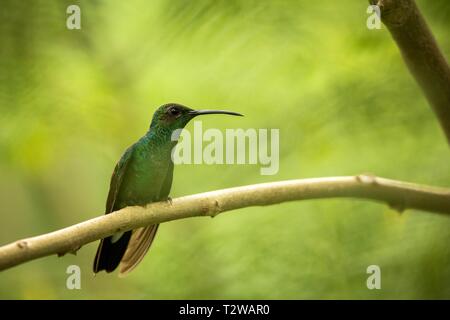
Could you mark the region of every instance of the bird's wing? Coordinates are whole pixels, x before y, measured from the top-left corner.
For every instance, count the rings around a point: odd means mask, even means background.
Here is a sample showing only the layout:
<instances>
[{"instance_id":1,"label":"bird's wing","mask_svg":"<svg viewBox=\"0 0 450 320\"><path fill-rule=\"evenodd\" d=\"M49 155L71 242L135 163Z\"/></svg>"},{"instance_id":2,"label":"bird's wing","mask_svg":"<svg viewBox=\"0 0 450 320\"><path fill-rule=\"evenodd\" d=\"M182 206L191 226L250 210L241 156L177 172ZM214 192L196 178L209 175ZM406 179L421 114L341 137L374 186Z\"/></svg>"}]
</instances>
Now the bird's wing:
<instances>
[{"instance_id":1,"label":"bird's wing","mask_svg":"<svg viewBox=\"0 0 450 320\"><path fill-rule=\"evenodd\" d=\"M156 224L134 230L132 234L126 251L121 261L120 266L120 271L119 276L124 276L133 270L141 261L145 255L148 251L152 243L157 231L159 224ZM170 192L172 182L173 174L173 164L171 161L161 190L160 196L161 200L165 200Z\"/></svg>"},{"instance_id":2,"label":"bird's wing","mask_svg":"<svg viewBox=\"0 0 450 320\"><path fill-rule=\"evenodd\" d=\"M118 204L116 202L119 191L128 166L131 161L134 149L131 145L125 152L115 167L111 178L110 187L107 199L106 205L106 209L105 213L107 214L112 212L116 209Z\"/></svg>"},{"instance_id":3,"label":"bird's wing","mask_svg":"<svg viewBox=\"0 0 450 320\"><path fill-rule=\"evenodd\" d=\"M114 270L120 261L126 248L131 231L127 232L114 244L107 240L111 237L109 237L102 239L98 247L94 261L93 269L95 274L96 273L102 270L109 272ZM131 161L134 148L133 146L127 149L119 161L116 165L111 178L110 187L107 199L105 215L121 208L116 207L120 204L116 203L116 202L119 191L128 166Z\"/></svg>"},{"instance_id":4,"label":"bird's wing","mask_svg":"<svg viewBox=\"0 0 450 320\"><path fill-rule=\"evenodd\" d=\"M142 260L149 249L154 238L156 234L159 224L139 228L133 231L130 239L128 245L127 249L120 263L120 271L119 276L124 276L133 270Z\"/></svg>"}]
</instances>

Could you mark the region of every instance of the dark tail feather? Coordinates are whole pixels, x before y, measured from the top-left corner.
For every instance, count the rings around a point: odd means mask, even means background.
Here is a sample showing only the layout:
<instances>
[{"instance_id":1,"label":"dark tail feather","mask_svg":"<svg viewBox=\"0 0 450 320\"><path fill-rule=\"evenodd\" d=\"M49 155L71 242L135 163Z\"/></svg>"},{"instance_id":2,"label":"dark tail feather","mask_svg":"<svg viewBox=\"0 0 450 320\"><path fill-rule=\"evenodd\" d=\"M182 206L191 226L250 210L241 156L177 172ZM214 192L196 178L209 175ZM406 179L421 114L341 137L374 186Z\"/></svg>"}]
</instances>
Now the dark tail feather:
<instances>
[{"instance_id":1,"label":"dark tail feather","mask_svg":"<svg viewBox=\"0 0 450 320\"><path fill-rule=\"evenodd\" d=\"M123 234L118 241L111 243L111 237L109 237L102 239L97 250L94 262L93 268L94 274L104 270L108 273L114 271L119 264L127 248L131 235L131 230Z\"/></svg>"}]
</instances>

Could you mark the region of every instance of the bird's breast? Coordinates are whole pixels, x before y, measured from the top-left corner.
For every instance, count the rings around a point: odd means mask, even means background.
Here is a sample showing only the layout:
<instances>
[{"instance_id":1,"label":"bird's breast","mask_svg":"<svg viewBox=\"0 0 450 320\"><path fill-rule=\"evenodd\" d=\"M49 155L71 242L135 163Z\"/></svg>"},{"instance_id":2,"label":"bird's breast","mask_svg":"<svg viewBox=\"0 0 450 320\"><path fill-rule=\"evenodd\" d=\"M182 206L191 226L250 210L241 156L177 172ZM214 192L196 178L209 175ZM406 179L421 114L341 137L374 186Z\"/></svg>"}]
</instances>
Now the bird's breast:
<instances>
[{"instance_id":1,"label":"bird's breast","mask_svg":"<svg viewBox=\"0 0 450 320\"><path fill-rule=\"evenodd\" d=\"M120 201L122 205L144 205L153 202L165 199L160 199L168 176L172 177L173 166L171 162L170 149L145 145L140 145L135 152L133 159L129 166L120 191Z\"/></svg>"}]
</instances>

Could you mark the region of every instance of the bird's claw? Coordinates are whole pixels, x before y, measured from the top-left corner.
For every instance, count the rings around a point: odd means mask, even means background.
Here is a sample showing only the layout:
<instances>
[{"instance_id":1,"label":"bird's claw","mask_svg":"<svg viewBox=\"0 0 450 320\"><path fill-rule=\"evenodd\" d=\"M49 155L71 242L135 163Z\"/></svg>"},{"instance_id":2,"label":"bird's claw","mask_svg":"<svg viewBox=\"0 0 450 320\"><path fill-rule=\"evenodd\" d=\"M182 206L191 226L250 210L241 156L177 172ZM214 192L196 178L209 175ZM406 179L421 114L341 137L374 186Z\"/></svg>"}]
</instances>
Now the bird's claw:
<instances>
[{"instance_id":1,"label":"bird's claw","mask_svg":"<svg viewBox=\"0 0 450 320\"><path fill-rule=\"evenodd\" d=\"M168 205L172 205L172 198L171 197L167 197L167 200L166 201L170 204Z\"/></svg>"}]
</instances>

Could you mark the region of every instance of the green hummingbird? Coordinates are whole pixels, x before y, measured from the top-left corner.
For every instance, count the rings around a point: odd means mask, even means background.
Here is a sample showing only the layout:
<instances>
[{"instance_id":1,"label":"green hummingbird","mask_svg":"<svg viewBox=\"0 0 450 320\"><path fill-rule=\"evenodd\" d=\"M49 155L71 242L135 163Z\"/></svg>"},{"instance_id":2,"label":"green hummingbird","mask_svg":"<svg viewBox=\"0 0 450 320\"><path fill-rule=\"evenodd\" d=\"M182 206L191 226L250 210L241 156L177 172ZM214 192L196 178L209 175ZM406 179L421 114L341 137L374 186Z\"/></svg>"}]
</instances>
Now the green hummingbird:
<instances>
[{"instance_id":1,"label":"green hummingbird","mask_svg":"<svg viewBox=\"0 0 450 320\"><path fill-rule=\"evenodd\" d=\"M239 116L243 116L235 112L219 110L194 110L182 105L174 103L170 103L160 106L153 116L148 132L134 144L126 150L116 165L111 178L105 214L118 210L127 206L143 206L149 203L169 200L169 194L172 184L174 164L170 155L177 142L172 137L174 131L183 129L191 119L199 115L212 114L225 114ZM110 236L101 240L97 250L93 265L94 274L104 270L109 273L115 270L120 263L120 275L125 275L134 269L140 262L147 252L156 234L159 225L155 224Z\"/></svg>"}]
</instances>

